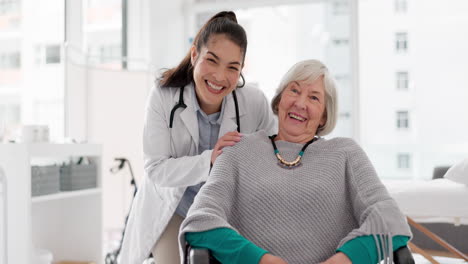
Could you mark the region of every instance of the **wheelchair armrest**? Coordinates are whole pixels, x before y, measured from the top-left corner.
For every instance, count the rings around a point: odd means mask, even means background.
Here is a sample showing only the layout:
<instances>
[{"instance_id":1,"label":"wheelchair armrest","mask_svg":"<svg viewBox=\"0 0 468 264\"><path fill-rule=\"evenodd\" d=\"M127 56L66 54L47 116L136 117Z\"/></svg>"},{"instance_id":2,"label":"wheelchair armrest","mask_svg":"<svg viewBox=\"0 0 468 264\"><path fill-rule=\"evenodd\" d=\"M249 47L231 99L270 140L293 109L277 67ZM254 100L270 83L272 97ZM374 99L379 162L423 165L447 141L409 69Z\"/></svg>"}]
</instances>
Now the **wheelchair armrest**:
<instances>
[{"instance_id":1,"label":"wheelchair armrest","mask_svg":"<svg viewBox=\"0 0 468 264\"><path fill-rule=\"evenodd\" d=\"M198 249L192 248L189 244L187 247L186 264L220 264L215 258L211 256L209 249ZM411 251L405 246L393 252L394 264L415 264Z\"/></svg>"},{"instance_id":2,"label":"wheelchair armrest","mask_svg":"<svg viewBox=\"0 0 468 264\"><path fill-rule=\"evenodd\" d=\"M415 264L415 262L414 260L411 252L407 246L400 248L393 252L394 263L397 264Z\"/></svg>"},{"instance_id":3,"label":"wheelchair armrest","mask_svg":"<svg viewBox=\"0 0 468 264\"><path fill-rule=\"evenodd\" d=\"M221 264L213 257L208 249L193 248L189 245L187 245L186 252L186 264Z\"/></svg>"}]
</instances>

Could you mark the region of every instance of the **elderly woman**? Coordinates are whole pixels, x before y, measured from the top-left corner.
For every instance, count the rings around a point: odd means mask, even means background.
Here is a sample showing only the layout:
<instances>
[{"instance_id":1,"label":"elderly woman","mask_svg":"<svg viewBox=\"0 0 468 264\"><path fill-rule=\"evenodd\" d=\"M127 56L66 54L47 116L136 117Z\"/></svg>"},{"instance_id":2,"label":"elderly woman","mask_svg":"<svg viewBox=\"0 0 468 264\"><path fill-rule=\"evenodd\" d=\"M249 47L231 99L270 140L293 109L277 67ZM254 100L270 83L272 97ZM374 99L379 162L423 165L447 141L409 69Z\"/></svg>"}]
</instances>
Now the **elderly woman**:
<instances>
[{"instance_id":1,"label":"elderly woman","mask_svg":"<svg viewBox=\"0 0 468 264\"><path fill-rule=\"evenodd\" d=\"M262 131L246 136L236 145L227 149L215 162L209 179L198 195L181 227L179 239L181 247L188 243L195 247L209 249L221 263L328 263L376 263L383 259L391 261L392 251L406 245L411 235L406 219L379 179L372 165L364 152L353 140L346 138L325 139L321 137L333 131L337 117L337 102L335 84L326 67L316 59L296 63L283 78L272 102L273 112L278 115L279 126L278 135L268 135Z\"/></svg>"}]
</instances>

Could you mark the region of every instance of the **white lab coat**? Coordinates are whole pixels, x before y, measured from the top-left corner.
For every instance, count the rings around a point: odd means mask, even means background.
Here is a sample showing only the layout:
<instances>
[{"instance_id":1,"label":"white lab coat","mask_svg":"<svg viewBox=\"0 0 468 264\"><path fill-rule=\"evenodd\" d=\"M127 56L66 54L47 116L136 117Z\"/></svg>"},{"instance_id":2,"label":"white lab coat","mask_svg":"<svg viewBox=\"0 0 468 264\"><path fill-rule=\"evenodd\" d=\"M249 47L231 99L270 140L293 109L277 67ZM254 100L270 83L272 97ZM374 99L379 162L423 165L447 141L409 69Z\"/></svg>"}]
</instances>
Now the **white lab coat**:
<instances>
[{"instance_id":1,"label":"white lab coat","mask_svg":"<svg viewBox=\"0 0 468 264\"><path fill-rule=\"evenodd\" d=\"M146 107L146 112L143 143L144 151L144 164L145 174L133 203L128 222L120 255L121 264L141 264L149 255L151 250L162 233L175 211L187 187L206 181L209 175L210 163L212 150L207 150L198 155L199 133L197 114L193 105L195 93L194 87L191 83L185 87L183 96L187 109L179 108L174 115L173 128L169 128L170 112L179 99L180 88L158 88L153 89ZM250 85L236 90L238 102L241 132L246 134L265 129L269 135L277 132L276 118L274 117L267 99L259 89ZM219 133L219 138L226 133L237 129L235 108L232 93L226 96L225 108Z\"/></svg>"}]
</instances>

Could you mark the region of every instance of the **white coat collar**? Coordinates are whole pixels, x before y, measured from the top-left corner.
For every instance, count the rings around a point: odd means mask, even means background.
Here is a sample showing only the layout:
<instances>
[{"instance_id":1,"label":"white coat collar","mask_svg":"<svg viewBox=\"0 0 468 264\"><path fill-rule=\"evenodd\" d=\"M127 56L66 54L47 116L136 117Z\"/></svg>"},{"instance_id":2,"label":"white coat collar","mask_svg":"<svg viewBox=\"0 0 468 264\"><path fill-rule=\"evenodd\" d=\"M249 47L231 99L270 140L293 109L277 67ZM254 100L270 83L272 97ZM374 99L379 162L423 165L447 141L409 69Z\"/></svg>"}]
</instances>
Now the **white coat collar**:
<instances>
[{"instance_id":1,"label":"white coat collar","mask_svg":"<svg viewBox=\"0 0 468 264\"><path fill-rule=\"evenodd\" d=\"M199 144L199 131L197 115L196 109L193 104L195 95L195 91L192 83L185 86L184 93L184 102L187 106L187 108L183 109L180 115L181 120L186 127L190 134L197 148ZM232 93L226 96L226 102L224 105L225 109L223 115L218 138L222 136L226 133L237 129L236 118L235 106L233 98ZM241 118L246 112L243 95L242 92L237 91L237 95L239 110L239 118ZM173 101L177 103L179 99L180 89L174 94ZM242 130L242 121L240 124Z\"/></svg>"}]
</instances>

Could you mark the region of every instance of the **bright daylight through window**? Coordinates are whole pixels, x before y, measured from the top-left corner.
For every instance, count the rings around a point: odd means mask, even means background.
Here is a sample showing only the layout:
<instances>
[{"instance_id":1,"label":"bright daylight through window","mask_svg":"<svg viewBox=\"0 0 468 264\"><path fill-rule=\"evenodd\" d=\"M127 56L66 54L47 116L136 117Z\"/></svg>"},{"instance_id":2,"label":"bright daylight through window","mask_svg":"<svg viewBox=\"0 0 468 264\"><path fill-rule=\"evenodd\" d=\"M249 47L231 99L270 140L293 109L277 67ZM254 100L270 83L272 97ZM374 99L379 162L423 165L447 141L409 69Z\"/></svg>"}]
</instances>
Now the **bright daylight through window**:
<instances>
[{"instance_id":1,"label":"bright daylight through window","mask_svg":"<svg viewBox=\"0 0 468 264\"><path fill-rule=\"evenodd\" d=\"M313 58L321 60L329 67L339 85L339 98L340 104L338 125L332 135L346 136L351 137L353 133L352 121L353 101L351 64L350 31L350 6L348 1L319 1L312 3L290 5L286 4L270 7L254 7L235 10L240 24L246 29L249 43L245 65L243 72L248 82L256 83L265 93L269 100L273 97L280 79L290 66L301 60ZM196 15L196 22L199 28L206 19L211 16L214 12L201 12Z\"/></svg>"},{"instance_id":2,"label":"bright daylight through window","mask_svg":"<svg viewBox=\"0 0 468 264\"><path fill-rule=\"evenodd\" d=\"M267 6L256 1L247 2L236 11L239 21L248 32L249 45L244 72L247 81L257 83L271 100L282 75L294 63L303 59L316 58L328 65L338 83L339 101L339 119L337 128L331 136L344 136L355 137L366 151L382 178L430 179L434 167L451 163L466 156L468 152L468 123L464 119L468 114L468 109L465 105L468 98L468 76L466 72L468 57L468 2L464 0L450 0L442 4L437 0L420 1L392 0L359 1L357 9L347 0L325 0L321 1L297 1L293 4L276 0L277 5ZM55 4L42 5L34 0L23 7L20 0L1 0L0 5L0 39L0 136L0 140L16 140L19 136L19 128L24 124L40 124L49 126L51 140L64 137L64 62L68 53L63 50L64 28L63 1L47 0ZM121 68L121 20L121 2L116 0L96 1L85 1L83 33L84 52L81 56L86 57L89 64L114 69ZM215 11L200 7L189 11L196 20L186 22L198 25L188 34L192 36L197 28ZM400 171L394 161L399 153L407 153L411 158L412 171Z\"/></svg>"},{"instance_id":3,"label":"bright daylight through window","mask_svg":"<svg viewBox=\"0 0 468 264\"><path fill-rule=\"evenodd\" d=\"M468 0L451 0L443 2L436 0L421 1L401 0L374 0L372 1L359 1L359 49L360 137L361 143L375 166L380 177L388 179L431 179L435 167L453 165L454 161L461 160L468 155L468 108L466 104L468 97L468 77L466 73L468 56ZM398 157L397 163L394 157Z\"/></svg>"},{"instance_id":4,"label":"bright daylight through window","mask_svg":"<svg viewBox=\"0 0 468 264\"><path fill-rule=\"evenodd\" d=\"M64 76L62 56L62 45L64 37L64 1L54 0L47 0L48 4L38 1L2 0L0 6L0 63L0 141L15 141L20 140L20 133L22 125L40 125L49 127L50 139L56 140L62 138L64 134Z\"/></svg>"},{"instance_id":5,"label":"bright daylight through window","mask_svg":"<svg viewBox=\"0 0 468 264\"><path fill-rule=\"evenodd\" d=\"M468 122L461 118L468 116L468 108L463 106L468 99L468 76L466 72L468 57L468 15L468 2L464 0L451 0L442 4L437 0L422 1L388 0L359 1L356 14L349 0L324 0L311 3L290 4L286 2L277 6L259 7L253 3L236 11L239 21L247 30L249 45L244 72L248 81L256 83L271 99L281 77L290 65L300 60L314 58L324 61L335 75L338 84L340 116L337 128L332 136L355 136L368 154L381 178L392 179L430 179L435 166L450 165L452 161L465 157L468 153ZM195 15L198 26L214 12L198 10ZM352 47L353 32L359 32L356 49ZM408 164L412 170L402 170L398 167ZM406 153L399 159L401 163L394 162L399 153ZM352 23L354 15L358 15L357 26ZM358 87L353 86L354 78L358 78ZM357 64L352 60L356 54ZM352 65L358 65L358 72Z\"/></svg>"},{"instance_id":6,"label":"bright daylight through window","mask_svg":"<svg viewBox=\"0 0 468 264\"><path fill-rule=\"evenodd\" d=\"M51 141L62 141L65 135L65 76L65 56L73 55L69 62L82 67L86 64L109 69L121 69L121 1L116 0L88 1L83 1L83 30L82 39L86 47L85 51L72 45L68 45L65 51L64 46L64 1L56 0L47 0L48 4L37 1L0 0L0 69L0 141L16 141L21 140L21 127L25 125L39 125L48 127Z\"/></svg>"}]
</instances>

